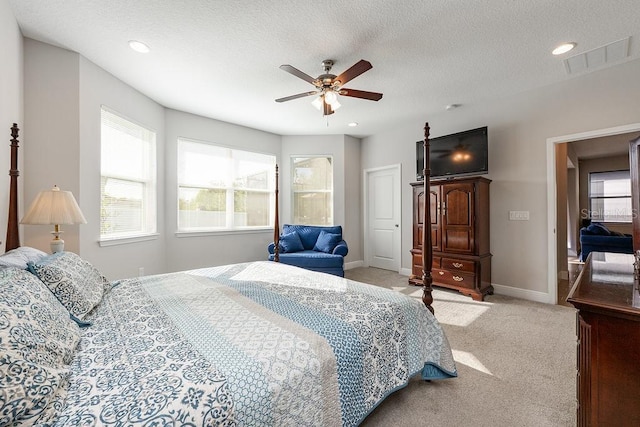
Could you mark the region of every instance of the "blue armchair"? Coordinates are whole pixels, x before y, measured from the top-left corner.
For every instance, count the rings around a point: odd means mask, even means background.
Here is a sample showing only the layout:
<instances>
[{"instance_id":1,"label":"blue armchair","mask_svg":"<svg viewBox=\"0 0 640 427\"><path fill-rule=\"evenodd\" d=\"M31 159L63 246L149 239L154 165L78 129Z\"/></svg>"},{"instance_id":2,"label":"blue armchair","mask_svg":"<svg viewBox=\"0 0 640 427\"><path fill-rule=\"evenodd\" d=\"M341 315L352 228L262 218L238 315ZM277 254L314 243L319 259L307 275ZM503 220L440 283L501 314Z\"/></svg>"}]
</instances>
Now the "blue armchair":
<instances>
[{"instance_id":1,"label":"blue armchair","mask_svg":"<svg viewBox=\"0 0 640 427\"><path fill-rule=\"evenodd\" d=\"M344 258L348 252L347 243L342 239L342 226L323 226L293 225L285 224L280 236L279 249L279 262L315 271L322 272L344 277ZM272 241L268 248L270 262L274 260L274 253L275 245Z\"/></svg>"}]
</instances>

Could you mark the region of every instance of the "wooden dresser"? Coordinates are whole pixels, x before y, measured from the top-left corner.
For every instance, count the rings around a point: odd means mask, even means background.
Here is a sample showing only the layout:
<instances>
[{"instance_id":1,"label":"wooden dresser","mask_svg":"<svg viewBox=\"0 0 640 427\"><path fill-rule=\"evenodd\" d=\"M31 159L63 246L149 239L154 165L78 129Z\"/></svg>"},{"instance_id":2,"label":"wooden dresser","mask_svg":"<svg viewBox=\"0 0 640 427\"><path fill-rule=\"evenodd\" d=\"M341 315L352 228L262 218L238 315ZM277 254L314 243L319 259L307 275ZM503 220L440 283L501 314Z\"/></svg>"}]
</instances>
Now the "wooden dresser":
<instances>
[{"instance_id":1,"label":"wooden dresser","mask_svg":"<svg viewBox=\"0 0 640 427\"><path fill-rule=\"evenodd\" d=\"M491 181L482 177L472 177L444 180L432 180L430 184L429 206L431 222L430 228L433 253L432 273L433 285L457 290L464 294L471 296L474 300L483 300L484 295L493 293L491 282L491 257L489 241L489 185ZM425 203L424 186L422 182L411 183L413 190L413 229L412 272L408 283L415 285L422 285L422 247L424 227L423 223Z\"/></svg>"},{"instance_id":2,"label":"wooden dresser","mask_svg":"<svg viewBox=\"0 0 640 427\"><path fill-rule=\"evenodd\" d=\"M640 292L638 288L638 280L634 280L633 265L634 255L592 252L566 300L577 308L577 372L578 426L640 426Z\"/></svg>"}]
</instances>

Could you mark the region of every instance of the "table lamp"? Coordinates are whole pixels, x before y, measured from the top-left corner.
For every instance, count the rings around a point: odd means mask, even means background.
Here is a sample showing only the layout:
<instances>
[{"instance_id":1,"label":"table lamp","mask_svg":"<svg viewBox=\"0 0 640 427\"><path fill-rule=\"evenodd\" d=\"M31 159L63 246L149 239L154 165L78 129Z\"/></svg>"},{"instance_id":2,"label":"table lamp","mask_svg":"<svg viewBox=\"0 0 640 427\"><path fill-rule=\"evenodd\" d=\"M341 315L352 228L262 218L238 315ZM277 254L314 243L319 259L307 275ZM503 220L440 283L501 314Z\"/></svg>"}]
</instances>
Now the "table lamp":
<instances>
[{"instance_id":1,"label":"table lamp","mask_svg":"<svg viewBox=\"0 0 640 427\"><path fill-rule=\"evenodd\" d=\"M87 222L76 201L73 195L70 191L62 191L55 185L51 190L41 191L33 202L20 222L22 224L47 225L54 225L54 229L51 233L54 237L50 244L52 253L60 252L64 251L64 240L60 238L61 231L60 224L86 224Z\"/></svg>"}]
</instances>

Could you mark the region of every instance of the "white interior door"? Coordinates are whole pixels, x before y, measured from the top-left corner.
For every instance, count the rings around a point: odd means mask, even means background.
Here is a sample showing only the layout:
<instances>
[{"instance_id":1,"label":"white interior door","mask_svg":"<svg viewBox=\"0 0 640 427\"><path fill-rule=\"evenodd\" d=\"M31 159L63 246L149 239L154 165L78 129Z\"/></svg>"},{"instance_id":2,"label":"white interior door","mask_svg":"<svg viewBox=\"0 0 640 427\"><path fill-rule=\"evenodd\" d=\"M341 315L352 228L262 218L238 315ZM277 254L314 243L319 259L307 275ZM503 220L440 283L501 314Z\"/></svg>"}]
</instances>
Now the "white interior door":
<instances>
[{"instance_id":1,"label":"white interior door","mask_svg":"<svg viewBox=\"0 0 640 427\"><path fill-rule=\"evenodd\" d=\"M365 171L367 187L366 192L366 210L367 232L365 236L365 257L367 265L388 270L399 271L401 262L401 229L400 225L401 203L400 164L388 167Z\"/></svg>"}]
</instances>

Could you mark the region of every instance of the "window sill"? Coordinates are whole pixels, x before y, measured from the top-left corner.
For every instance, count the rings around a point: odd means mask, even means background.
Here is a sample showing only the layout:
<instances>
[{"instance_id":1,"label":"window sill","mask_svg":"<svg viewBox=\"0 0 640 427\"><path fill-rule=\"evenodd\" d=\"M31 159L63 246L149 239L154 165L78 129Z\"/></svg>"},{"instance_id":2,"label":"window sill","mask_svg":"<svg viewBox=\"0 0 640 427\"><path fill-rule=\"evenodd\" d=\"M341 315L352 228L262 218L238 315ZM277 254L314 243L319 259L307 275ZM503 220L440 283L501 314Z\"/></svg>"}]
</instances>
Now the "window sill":
<instances>
[{"instance_id":1,"label":"window sill","mask_svg":"<svg viewBox=\"0 0 640 427\"><path fill-rule=\"evenodd\" d=\"M179 231L175 232L175 237L179 238L192 237L202 237L215 236L228 235L251 234L270 232L273 233L273 227L264 227L262 228L244 229L222 230L217 231L213 230L201 231Z\"/></svg>"},{"instance_id":2,"label":"window sill","mask_svg":"<svg viewBox=\"0 0 640 427\"><path fill-rule=\"evenodd\" d=\"M151 234L141 235L136 236L104 239L97 241L101 248L102 247L112 246L126 244L142 242L146 241L155 240L159 238L159 233L155 233Z\"/></svg>"}]
</instances>

